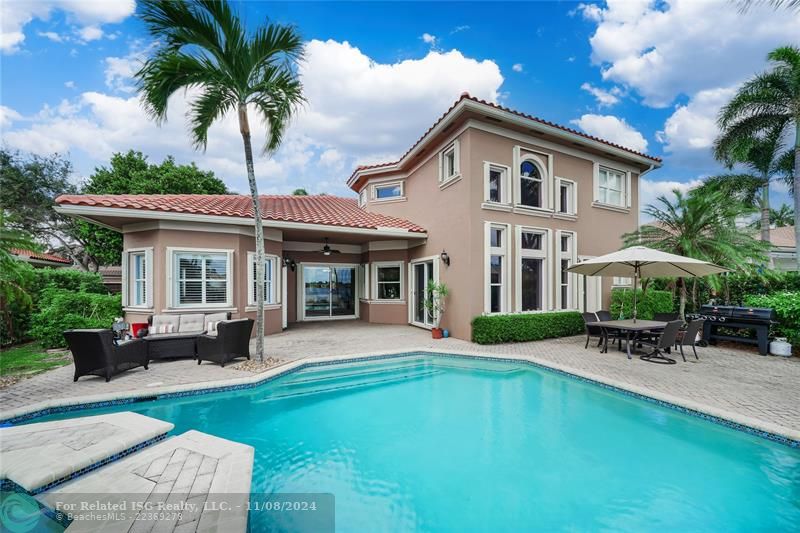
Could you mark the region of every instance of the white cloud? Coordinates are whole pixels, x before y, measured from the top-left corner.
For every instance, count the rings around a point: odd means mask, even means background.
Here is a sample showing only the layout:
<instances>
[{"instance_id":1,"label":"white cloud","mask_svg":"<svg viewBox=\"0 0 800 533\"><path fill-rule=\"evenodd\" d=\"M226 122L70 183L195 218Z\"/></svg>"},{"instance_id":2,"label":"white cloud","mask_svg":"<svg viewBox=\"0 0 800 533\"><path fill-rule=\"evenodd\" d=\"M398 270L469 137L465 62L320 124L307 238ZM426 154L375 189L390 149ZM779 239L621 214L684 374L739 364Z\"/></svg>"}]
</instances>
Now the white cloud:
<instances>
[{"instance_id":1,"label":"white cloud","mask_svg":"<svg viewBox=\"0 0 800 533\"><path fill-rule=\"evenodd\" d=\"M59 43L63 41L63 39L61 35L55 32L49 31L45 32L38 32L38 35L42 37L46 38L54 42L58 42Z\"/></svg>"},{"instance_id":2,"label":"white cloud","mask_svg":"<svg viewBox=\"0 0 800 533\"><path fill-rule=\"evenodd\" d=\"M603 79L621 83L634 89L643 96L645 105L665 108L681 93L689 95L708 88L733 86L766 67L766 54L775 47L797 41L800 24L800 11L777 10L763 3L756 3L744 14L727 0L667 0L656 2L649 0L608 0L605 9L593 4L581 7L583 16L597 23L597 30L590 39L593 62L601 67Z\"/></svg>"},{"instance_id":3,"label":"white cloud","mask_svg":"<svg viewBox=\"0 0 800 533\"><path fill-rule=\"evenodd\" d=\"M580 88L594 96L597 102L600 107L609 107L618 103L621 92L619 88L615 87L610 90L606 90L599 87L596 87L585 81Z\"/></svg>"},{"instance_id":4,"label":"white cloud","mask_svg":"<svg viewBox=\"0 0 800 533\"><path fill-rule=\"evenodd\" d=\"M519 63L517 63L512 66L512 70L515 72L519 72L518 73L523 71L523 64Z\"/></svg>"},{"instance_id":5,"label":"white cloud","mask_svg":"<svg viewBox=\"0 0 800 533\"><path fill-rule=\"evenodd\" d=\"M437 40L438 40L436 36L428 33L426 32L421 35L420 38L424 43L432 45L430 46L434 46L437 44Z\"/></svg>"},{"instance_id":6,"label":"white cloud","mask_svg":"<svg viewBox=\"0 0 800 533\"><path fill-rule=\"evenodd\" d=\"M682 182L670 180L658 181L644 177L639 180L639 201L640 209L644 209L648 205L653 204L659 196L664 196L671 198L673 190L678 190L684 193L702 184L703 180L699 178L694 179L687 182Z\"/></svg>"},{"instance_id":7,"label":"white cloud","mask_svg":"<svg viewBox=\"0 0 800 533\"><path fill-rule=\"evenodd\" d=\"M5 128L9 126L15 121L22 119L22 117L19 113L12 109L6 106L0 105L0 127Z\"/></svg>"},{"instance_id":8,"label":"white cloud","mask_svg":"<svg viewBox=\"0 0 800 533\"><path fill-rule=\"evenodd\" d=\"M671 155L671 161L676 164L699 165L704 164L709 165L712 161L711 148L719 130L716 124L716 119L720 108L729 101L735 92L735 87L727 87L700 91L689 100L687 104L677 106L674 112L666 121L663 130L656 133L657 140L664 144L665 151Z\"/></svg>"},{"instance_id":9,"label":"white cloud","mask_svg":"<svg viewBox=\"0 0 800 533\"><path fill-rule=\"evenodd\" d=\"M64 83L64 85L65 87L71 89L75 89L76 87L75 81L69 80Z\"/></svg>"},{"instance_id":10,"label":"white cloud","mask_svg":"<svg viewBox=\"0 0 800 533\"><path fill-rule=\"evenodd\" d=\"M637 151L644 152L647 148L648 142L641 133L631 126L624 120L612 115L583 114L580 118L570 121L586 133Z\"/></svg>"},{"instance_id":11,"label":"white cloud","mask_svg":"<svg viewBox=\"0 0 800 533\"><path fill-rule=\"evenodd\" d=\"M100 39L103 37L104 33L102 29L99 26L94 25L90 26L87 26L79 29L77 32L80 37L84 42L88 42Z\"/></svg>"},{"instance_id":12,"label":"white cloud","mask_svg":"<svg viewBox=\"0 0 800 533\"><path fill-rule=\"evenodd\" d=\"M312 41L307 44L306 62L300 70L308 103L292 124L278 153L271 159L257 156L256 169L260 191L266 193L286 192L303 185L311 192L347 193L345 181L355 164L367 161L384 161L399 156L465 91L489 101L496 101L503 78L496 63L464 57L457 49L449 52L430 51L424 57L391 64L377 63L348 43ZM180 91L169 102L168 121L159 128L146 117L136 94L85 92L54 107L45 106L39 114L9 130L4 127L3 141L10 146L40 154L69 151L79 172L88 173L97 164L105 164L114 151L140 150L156 161L171 153L180 162L196 161L200 167L214 170L233 190L247 192L241 139L236 116L227 116L210 128L206 154L192 150L186 125L187 97ZM111 88L130 86L131 64L121 61L105 61L107 81ZM264 129L251 114L255 148L262 146ZM11 123L15 115L4 110L1 117Z\"/></svg>"},{"instance_id":13,"label":"white cloud","mask_svg":"<svg viewBox=\"0 0 800 533\"><path fill-rule=\"evenodd\" d=\"M134 13L135 9L135 0L94 1L56 0L9 0L0 3L0 50L4 53L13 53L19 50L25 39L24 27L34 19L47 20L53 11L59 10L65 13L70 24L77 25L79 33L85 31L84 40L88 41L100 31L99 25L109 23L118 23Z\"/></svg>"},{"instance_id":14,"label":"white cloud","mask_svg":"<svg viewBox=\"0 0 800 533\"><path fill-rule=\"evenodd\" d=\"M451 35L457 33L470 30L472 28L468 25L460 25L453 28L450 33Z\"/></svg>"}]
</instances>

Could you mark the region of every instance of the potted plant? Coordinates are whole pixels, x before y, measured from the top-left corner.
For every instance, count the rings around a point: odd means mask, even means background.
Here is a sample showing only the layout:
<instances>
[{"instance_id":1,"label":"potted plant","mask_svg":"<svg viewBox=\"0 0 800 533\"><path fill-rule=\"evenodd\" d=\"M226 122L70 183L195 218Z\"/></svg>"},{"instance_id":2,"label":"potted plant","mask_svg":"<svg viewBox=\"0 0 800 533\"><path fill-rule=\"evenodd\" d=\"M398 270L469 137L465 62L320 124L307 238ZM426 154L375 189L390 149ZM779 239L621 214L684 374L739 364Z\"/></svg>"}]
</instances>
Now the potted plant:
<instances>
[{"instance_id":1,"label":"potted plant","mask_svg":"<svg viewBox=\"0 0 800 533\"><path fill-rule=\"evenodd\" d=\"M438 283L430 280L426 288L427 298L425 299L424 306L427 312L432 316L433 320L432 337L439 340L444 335L440 326L441 320L445 310L445 300L449 292L447 286L443 283Z\"/></svg>"}]
</instances>

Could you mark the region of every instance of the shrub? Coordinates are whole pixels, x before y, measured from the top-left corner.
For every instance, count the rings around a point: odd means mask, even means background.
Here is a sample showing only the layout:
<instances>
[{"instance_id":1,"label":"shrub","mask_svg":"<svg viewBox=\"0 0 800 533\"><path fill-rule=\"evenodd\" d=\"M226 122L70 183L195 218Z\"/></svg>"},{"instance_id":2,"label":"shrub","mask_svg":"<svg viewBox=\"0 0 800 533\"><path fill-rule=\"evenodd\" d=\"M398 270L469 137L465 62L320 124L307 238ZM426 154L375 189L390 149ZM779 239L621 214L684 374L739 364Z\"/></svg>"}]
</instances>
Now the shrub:
<instances>
[{"instance_id":1,"label":"shrub","mask_svg":"<svg viewBox=\"0 0 800 533\"><path fill-rule=\"evenodd\" d=\"M41 306L42 294L46 288L55 288L78 292L84 292L102 294L108 293L99 274L66 268L60 269L45 268L39 269L26 265L23 288L30 296L32 305L27 305L22 302L13 300L5 302L3 319L0 323L0 344L5 345L15 343L30 338L30 331L32 316Z\"/></svg>"},{"instance_id":2,"label":"shrub","mask_svg":"<svg viewBox=\"0 0 800 533\"><path fill-rule=\"evenodd\" d=\"M83 292L75 292L71 290L52 288L44 289L41 295L40 308L33 316L32 321L31 333L32 337L38 340L47 348L66 347L63 335L64 330L72 329L95 328L110 328L115 318L122 315L121 296Z\"/></svg>"},{"instance_id":3,"label":"shrub","mask_svg":"<svg viewBox=\"0 0 800 533\"><path fill-rule=\"evenodd\" d=\"M655 313L666 313L673 312L675 309L671 292L661 290L649 289L643 294L642 290L637 290L637 318L645 320L651 320ZM633 289L618 289L612 289L610 311L614 320L621 316L626 319L632 318L633 312Z\"/></svg>"},{"instance_id":4,"label":"shrub","mask_svg":"<svg viewBox=\"0 0 800 533\"><path fill-rule=\"evenodd\" d=\"M472 341L481 344L492 344L510 342L521 342L576 335L584 331L584 322L579 312L552 312L550 313L513 314L478 316L472 320Z\"/></svg>"},{"instance_id":5,"label":"shrub","mask_svg":"<svg viewBox=\"0 0 800 533\"><path fill-rule=\"evenodd\" d=\"M766 295L751 295L745 298L746 305L754 307L774 308L778 317L779 324L773 328L773 333L778 336L786 337L791 344L796 347L800 347L800 291L793 292L789 291L784 291Z\"/></svg>"}]
</instances>

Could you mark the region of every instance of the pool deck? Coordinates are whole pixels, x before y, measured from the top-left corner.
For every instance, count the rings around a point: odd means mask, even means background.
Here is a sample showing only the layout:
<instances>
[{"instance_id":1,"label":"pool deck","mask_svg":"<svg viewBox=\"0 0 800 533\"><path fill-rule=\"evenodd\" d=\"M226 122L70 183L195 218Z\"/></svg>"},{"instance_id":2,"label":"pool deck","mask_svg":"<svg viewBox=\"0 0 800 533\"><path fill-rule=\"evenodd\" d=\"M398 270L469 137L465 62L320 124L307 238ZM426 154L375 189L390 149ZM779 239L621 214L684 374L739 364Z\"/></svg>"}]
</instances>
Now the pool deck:
<instances>
[{"instance_id":1,"label":"pool deck","mask_svg":"<svg viewBox=\"0 0 800 533\"><path fill-rule=\"evenodd\" d=\"M584 349L584 336L525 343L483 346L456 339L432 340L428 331L408 326L374 325L357 321L297 324L285 332L265 338L266 355L288 360L286 364L259 375L189 360L153 362L148 371L140 368L117 375L109 384L99 378L82 378L76 383L72 382L72 366L68 365L17 383L0 391L0 403L3 407L2 418L9 418L46 407L255 382L309 360L328 360L359 356L421 351L490 356L528 360L535 363L793 439L800 441L800 358L764 357L746 345L698 348L699 362L690 356L685 364L679 357L676 365L655 365L637 359L628 360L623 352L611 349L604 355L594 346Z\"/></svg>"}]
</instances>

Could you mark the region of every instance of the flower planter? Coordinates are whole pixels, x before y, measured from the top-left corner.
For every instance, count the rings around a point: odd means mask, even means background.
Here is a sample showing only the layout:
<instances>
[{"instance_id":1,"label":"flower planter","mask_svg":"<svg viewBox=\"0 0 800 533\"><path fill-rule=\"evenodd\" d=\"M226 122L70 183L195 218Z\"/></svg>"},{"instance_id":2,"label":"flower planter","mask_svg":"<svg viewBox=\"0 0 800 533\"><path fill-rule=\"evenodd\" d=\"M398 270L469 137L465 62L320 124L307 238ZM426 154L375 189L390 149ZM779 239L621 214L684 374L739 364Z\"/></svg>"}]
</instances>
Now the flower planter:
<instances>
[{"instance_id":1,"label":"flower planter","mask_svg":"<svg viewBox=\"0 0 800 533\"><path fill-rule=\"evenodd\" d=\"M432 328L431 330L432 336L432 338L437 339L441 339L443 336L443 330L440 328Z\"/></svg>"}]
</instances>

